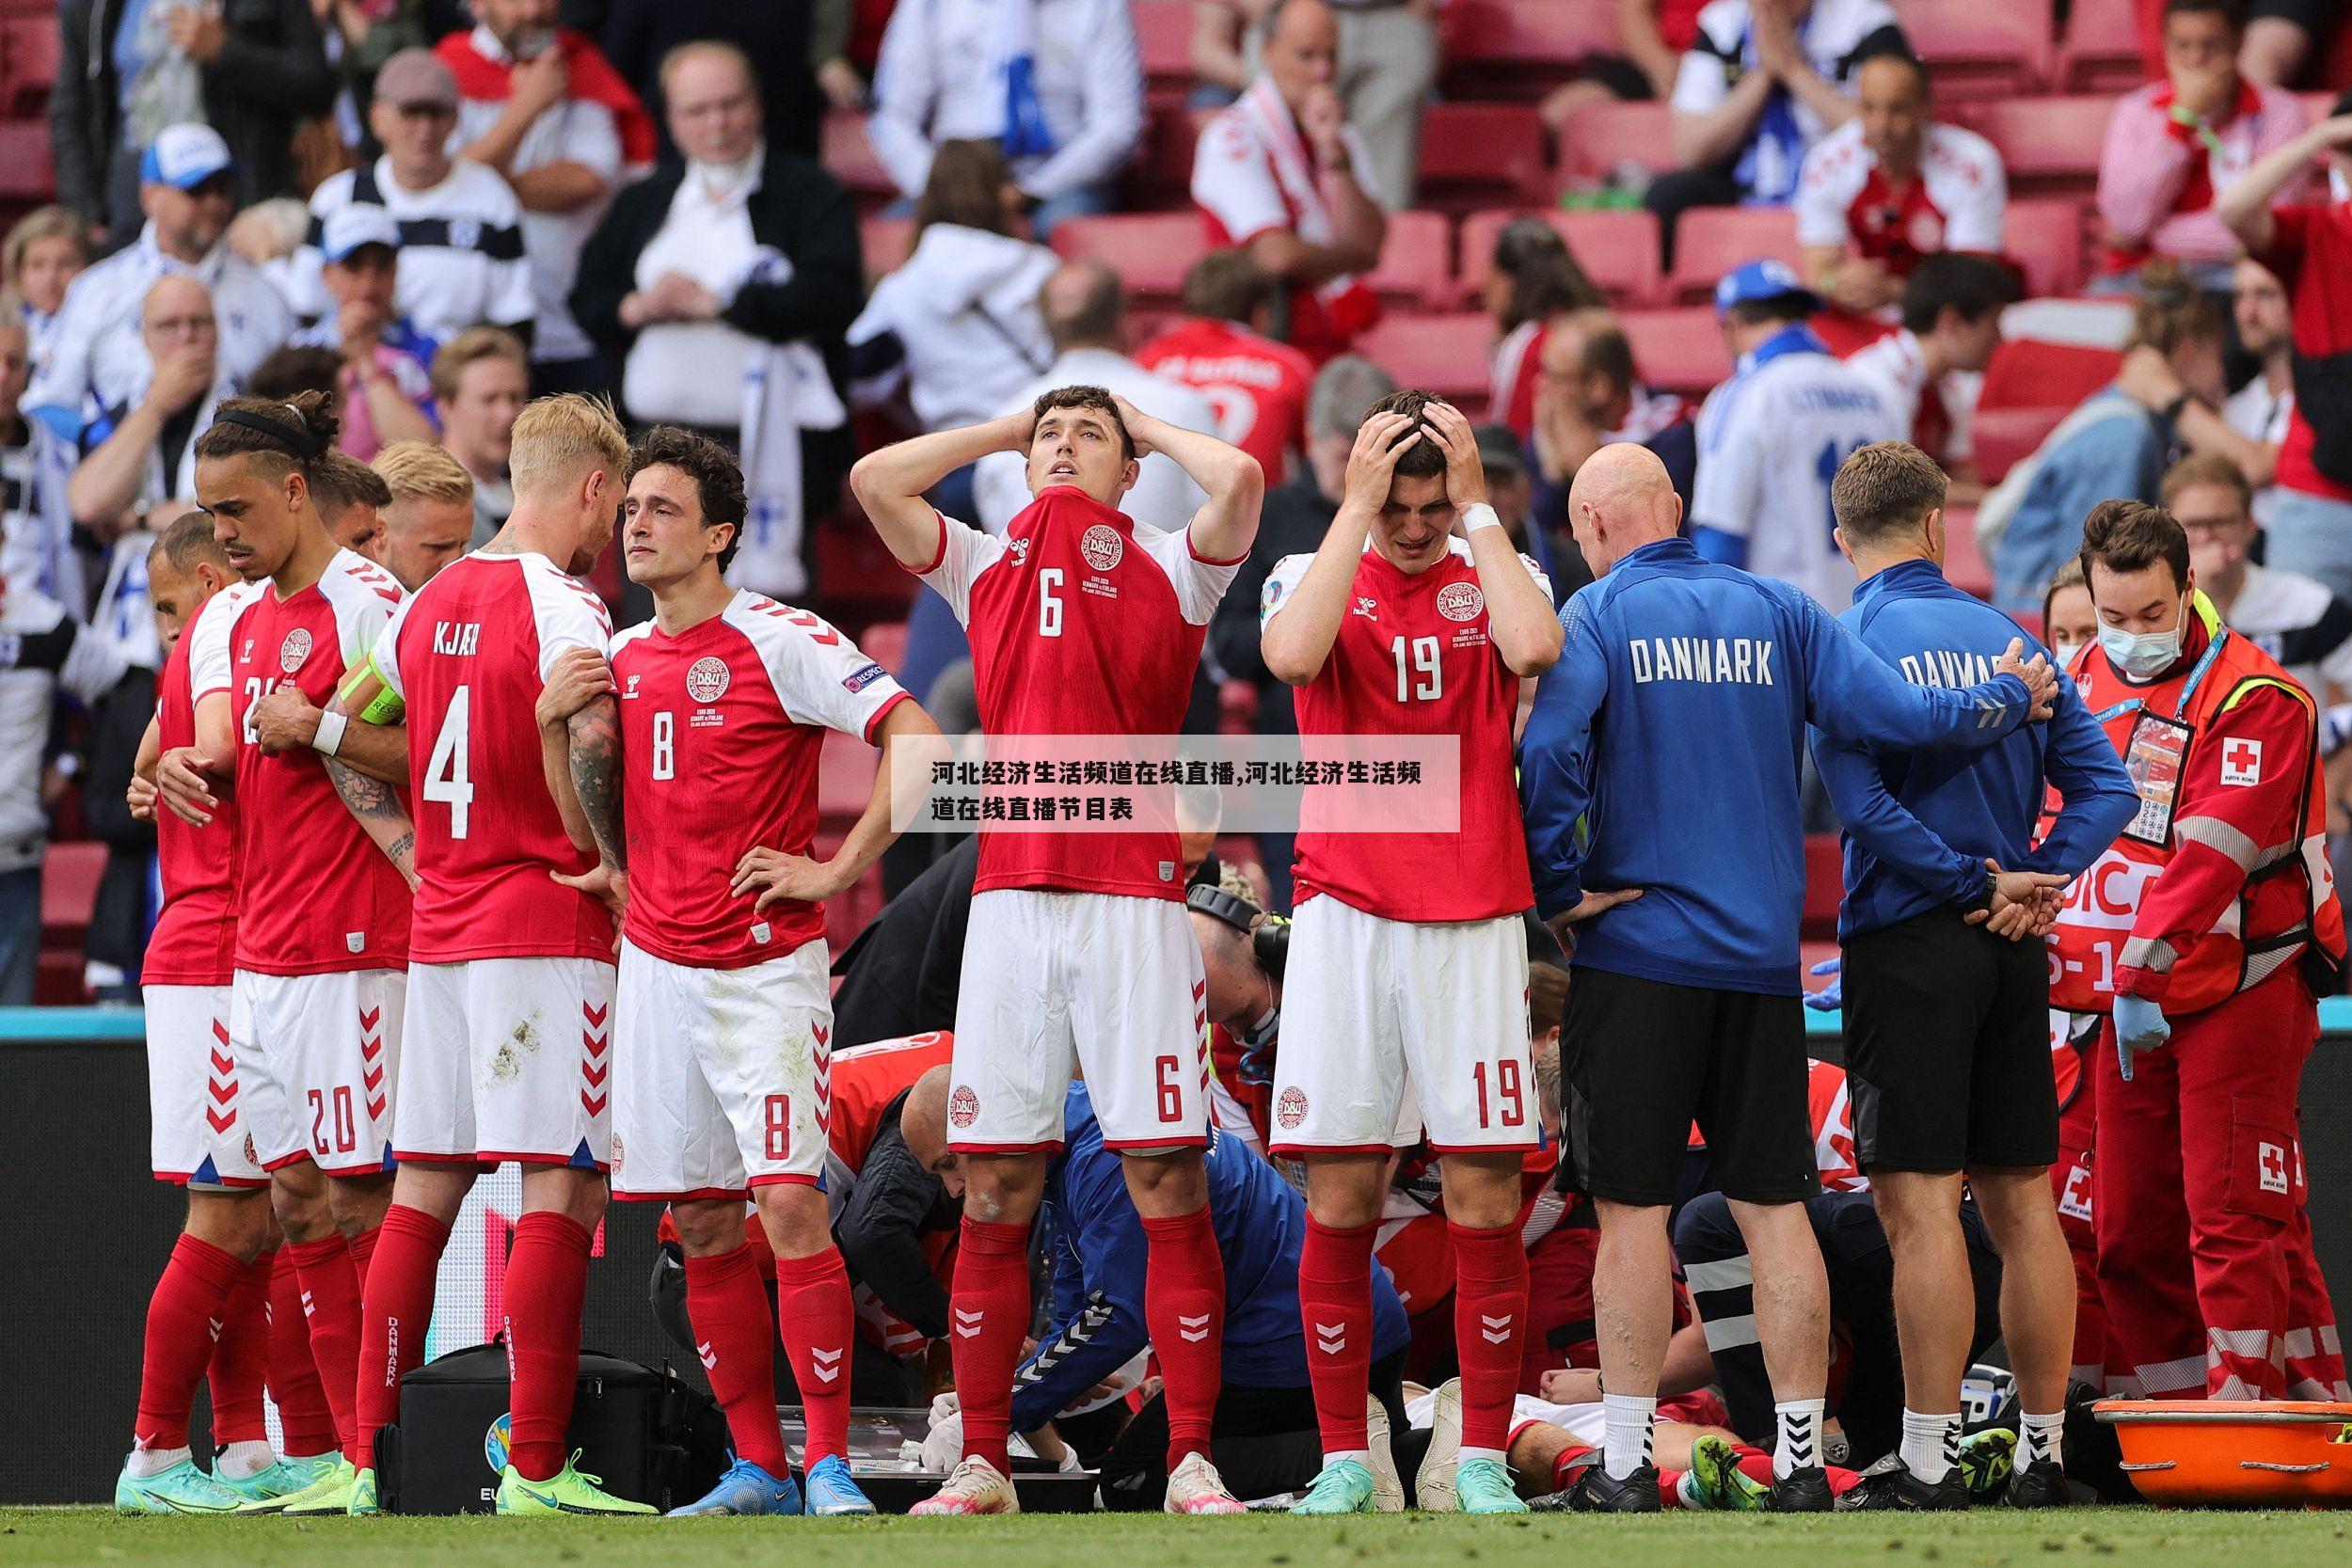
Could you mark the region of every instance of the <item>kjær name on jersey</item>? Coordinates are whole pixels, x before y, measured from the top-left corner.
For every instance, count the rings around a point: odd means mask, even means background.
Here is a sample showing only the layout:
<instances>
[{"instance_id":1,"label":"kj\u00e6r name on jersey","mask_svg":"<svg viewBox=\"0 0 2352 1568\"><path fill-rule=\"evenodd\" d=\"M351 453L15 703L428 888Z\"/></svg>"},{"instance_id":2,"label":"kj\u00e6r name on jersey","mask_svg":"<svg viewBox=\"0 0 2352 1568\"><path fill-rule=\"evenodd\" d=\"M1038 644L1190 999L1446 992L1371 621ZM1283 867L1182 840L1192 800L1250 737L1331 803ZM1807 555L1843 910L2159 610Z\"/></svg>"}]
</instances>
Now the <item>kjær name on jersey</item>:
<instances>
[{"instance_id":1,"label":"kj\u00e6r name on jersey","mask_svg":"<svg viewBox=\"0 0 2352 1568\"><path fill-rule=\"evenodd\" d=\"M435 654L457 657L472 657L477 651L480 629L479 623L460 623L436 622L434 629L432 650Z\"/></svg>"}]
</instances>

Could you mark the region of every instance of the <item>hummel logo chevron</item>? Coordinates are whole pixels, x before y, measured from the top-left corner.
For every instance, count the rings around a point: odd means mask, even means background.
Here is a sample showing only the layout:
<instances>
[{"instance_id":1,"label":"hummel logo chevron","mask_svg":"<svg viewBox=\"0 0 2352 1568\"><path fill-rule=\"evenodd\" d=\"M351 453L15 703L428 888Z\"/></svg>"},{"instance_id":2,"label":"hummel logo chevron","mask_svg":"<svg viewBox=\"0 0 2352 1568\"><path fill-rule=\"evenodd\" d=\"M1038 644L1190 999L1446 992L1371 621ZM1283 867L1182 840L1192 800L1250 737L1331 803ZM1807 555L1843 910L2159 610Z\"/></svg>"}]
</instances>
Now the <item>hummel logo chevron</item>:
<instances>
[{"instance_id":1,"label":"hummel logo chevron","mask_svg":"<svg viewBox=\"0 0 2352 1568\"><path fill-rule=\"evenodd\" d=\"M714 1370L717 1357L710 1341L706 1339L698 1342L695 1348L699 1358L706 1370Z\"/></svg>"},{"instance_id":2,"label":"hummel logo chevron","mask_svg":"<svg viewBox=\"0 0 2352 1568\"><path fill-rule=\"evenodd\" d=\"M1488 1342L1499 1344L1508 1339L1513 1329L1514 1320L1512 1315L1492 1316L1481 1313L1481 1337Z\"/></svg>"},{"instance_id":3,"label":"hummel logo chevron","mask_svg":"<svg viewBox=\"0 0 2352 1568\"><path fill-rule=\"evenodd\" d=\"M211 1340L216 1343L222 1334L224 1327L223 1321L215 1318L207 1318Z\"/></svg>"},{"instance_id":4,"label":"hummel logo chevron","mask_svg":"<svg viewBox=\"0 0 2352 1568\"><path fill-rule=\"evenodd\" d=\"M1186 1342L1197 1343L1207 1338L1211 1315L1205 1313L1195 1316L1179 1314L1177 1319L1181 1338Z\"/></svg>"},{"instance_id":5,"label":"hummel logo chevron","mask_svg":"<svg viewBox=\"0 0 2352 1568\"><path fill-rule=\"evenodd\" d=\"M985 1316L984 1311L972 1311L957 1308L953 1310L955 1335L959 1338L974 1338L981 1332Z\"/></svg>"},{"instance_id":6,"label":"hummel logo chevron","mask_svg":"<svg viewBox=\"0 0 2352 1568\"><path fill-rule=\"evenodd\" d=\"M1317 1350L1327 1355L1336 1355L1343 1353L1346 1345L1345 1323L1325 1323L1317 1322L1313 1324Z\"/></svg>"},{"instance_id":7,"label":"hummel logo chevron","mask_svg":"<svg viewBox=\"0 0 2352 1568\"><path fill-rule=\"evenodd\" d=\"M829 1384L837 1380L839 1373L839 1362L843 1354L838 1347L830 1351L811 1346L812 1372L818 1380Z\"/></svg>"}]
</instances>

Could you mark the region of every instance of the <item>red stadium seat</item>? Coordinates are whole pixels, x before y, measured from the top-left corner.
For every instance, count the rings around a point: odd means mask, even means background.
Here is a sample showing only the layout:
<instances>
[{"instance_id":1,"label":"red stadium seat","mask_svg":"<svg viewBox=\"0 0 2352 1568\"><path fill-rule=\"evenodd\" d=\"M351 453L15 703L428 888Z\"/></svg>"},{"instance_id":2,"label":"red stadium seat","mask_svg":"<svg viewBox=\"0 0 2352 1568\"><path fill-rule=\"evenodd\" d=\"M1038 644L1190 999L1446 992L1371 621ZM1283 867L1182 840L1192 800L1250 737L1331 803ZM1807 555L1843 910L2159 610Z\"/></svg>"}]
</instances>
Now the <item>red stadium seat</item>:
<instances>
[{"instance_id":1,"label":"red stadium seat","mask_svg":"<svg viewBox=\"0 0 2352 1568\"><path fill-rule=\"evenodd\" d=\"M1442 214L1414 210L1391 214L1378 266L1369 277L1374 288L1388 301L1441 309L1453 304L1454 284L1453 223Z\"/></svg>"},{"instance_id":2,"label":"red stadium seat","mask_svg":"<svg viewBox=\"0 0 2352 1568\"><path fill-rule=\"evenodd\" d=\"M1213 116L1210 111L1171 108L1152 110L1147 122L1143 146L1126 179L1131 206L1145 210L1191 206L1190 188L1196 145L1202 128Z\"/></svg>"},{"instance_id":3,"label":"red stadium seat","mask_svg":"<svg viewBox=\"0 0 2352 1568\"><path fill-rule=\"evenodd\" d=\"M1392 315L1362 336L1354 349L1386 370L1401 386L1420 388L1444 396L1474 420L1483 417L1490 397L1488 352L1495 332L1491 321L1482 313L1465 312L1437 315Z\"/></svg>"},{"instance_id":4,"label":"red stadium seat","mask_svg":"<svg viewBox=\"0 0 2352 1568\"><path fill-rule=\"evenodd\" d=\"M1581 59L1591 55L1621 53L1614 3L1611 0L1454 0L1441 11L1447 93L1451 98L1532 100L1569 78Z\"/></svg>"},{"instance_id":5,"label":"red stadium seat","mask_svg":"<svg viewBox=\"0 0 2352 1568\"><path fill-rule=\"evenodd\" d=\"M1748 261L1774 257L1795 267L1801 261L1793 211L1786 208L1693 208L1683 214L1677 228L1677 261L1673 276L1667 281L1667 298L1687 304L1709 299L1720 277Z\"/></svg>"},{"instance_id":6,"label":"red stadium seat","mask_svg":"<svg viewBox=\"0 0 2352 1568\"><path fill-rule=\"evenodd\" d=\"M914 221L910 218L891 218L873 216L861 221L860 231L864 266L869 279L876 279L896 270L903 263L914 246L915 239Z\"/></svg>"},{"instance_id":7,"label":"red stadium seat","mask_svg":"<svg viewBox=\"0 0 2352 1568\"><path fill-rule=\"evenodd\" d=\"M1190 37L1192 29L1192 8L1187 0L1139 0L1131 8L1149 93L1181 103L1192 85Z\"/></svg>"},{"instance_id":8,"label":"red stadium seat","mask_svg":"<svg viewBox=\"0 0 2352 1568\"><path fill-rule=\"evenodd\" d=\"M2024 198L2010 202L2004 226L2006 254L2026 270L2028 297L2062 296L2076 292L2083 283L2086 230L2084 203L2074 198Z\"/></svg>"},{"instance_id":9,"label":"red stadium seat","mask_svg":"<svg viewBox=\"0 0 2352 1568\"><path fill-rule=\"evenodd\" d=\"M1929 65L1937 98L1945 103L1972 102L2038 90L2045 81L2052 51L2053 21L2048 0L1906 0L1901 14L1902 28L1918 55Z\"/></svg>"},{"instance_id":10,"label":"red stadium seat","mask_svg":"<svg viewBox=\"0 0 2352 1568\"><path fill-rule=\"evenodd\" d=\"M42 111L53 88L58 67L61 41L55 13L9 20L0 50L5 50L4 71L5 96L0 98L0 111L11 119L37 116Z\"/></svg>"},{"instance_id":11,"label":"red stadium seat","mask_svg":"<svg viewBox=\"0 0 2352 1568\"><path fill-rule=\"evenodd\" d=\"M0 122L0 200L47 201L55 198L56 187L51 160L49 129L45 120Z\"/></svg>"},{"instance_id":12,"label":"red stadium seat","mask_svg":"<svg viewBox=\"0 0 2352 1568\"><path fill-rule=\"evenodd\" d=\"M1806 881L1800 933L1807 941L1836 940L1837 920L1844 891L1840 839L1836 833L1807 834L1804 841Z\"/></svg>"},{"instance_id":13,"label":"red stadium seat","mask_svg":"<svg viewBox=\"0 0 2352 1568\"><path fill-rule=\"evenodd\" d=\"M1944 572L1948 581L1963 591L1989 600L1993 591L1993 572L1977 546L1975 527L1976 509L1972 507L1947 509L1947 549Z\"/></svg>"},{"instance_id":14,"label":"red stadium seat","mask_svg":"<svg viewBox=\"0 0 2352 1568\"><path fill-rule=\"evenodd\" d=\"M1131 298L1146 306L1168 306L1180 297L1184 272L1208 247L1202 221L1197 214L1189 212L1104 215L1068 219L1054 230L1053 247L1065 258L1100 260L1113 267L1124 280Z\"/></svg>"},{"instance_id":15,"label":"red stadium seat","mask_svg":"<svg viewBox=\"0 0 2352 1568\"><path fill-rule=\"evenodd\" d=\"M1545 128L1534 108L1502 104L1436 104L1425 112L1422 130L1420 204L1455 214L1515 201L1549 202L1557 182L1547 155Z\"/></svg>"},{"instance_id":16,"label":"red stadium seat","mask_svg":"<svg viewBox=\"0 0 2352 1568\"><path fill-rule=\"evenodd\" d=\"M907 626L903 621L877 623L866 627L858 640L860 647L874 660L895 675L903 661L907 641Z\"/></svg>"},{"instance_id":17,"label":"red stadium seat","mask_svg":"<svg viewBox=\"0 0 2352 1568\"><path fill-rule=\"evenodd\" d=\"M2094 190L2103 142L2113 106L2112 96L2070 96L2006 100L1974 106L1963 118L1991 140L2004 158L2011 197L2046 194L2089 195Z\"/></svg>"},{"instance_id":18,"label":"red stadium seat","mask_svg":"<svg viewBox=\"0 0 2352 1568\"><path fill-rule=\"evenodd\" d=\"M1561 132L1561 156L1564 170L1571 181L1584 187L1605 182L1627 164L1653 175L1677 167L1672 138L1670 110L1660 102L1592 104L1573 114Z\"/></svg>"},{"instance_id":19,"label":"red stadium seat","mask_svg":"<svg viewBox=\"0 0 2352 1568\"><path fill-rule=\"evenodd\" d=\"M1700 399L1728 376L1733 366L1713 309L1703 307L1628 312L1621 319L1640 378L1648 385Z\"/></svg>"},{"instance_id":20,"label":"red stadium seat","mask_svg":"<svg viewBox=\"0 0 2352 1568\"><path fill-rule=\"evenodd\" d=\"M2149 79L2138 36L2136 0L2073 0L2064 39L2058 48L2055 86L2067 92L2098 93L2112 97L2134 90Z\"/></svg>"},{"instance_id":21,"label":"red stadium seat","mask_svg":"<svg viewBox=\"0 0 2352 1568\"><path fill-rule=\"evenodd\" d=\"M865 117L853 111L834 111L825 114L820 135L820 157L824 167L854 196L887 197L897 195L895 184L875 153L868 139Z\"/></svg>"},{"instance_id":22,"label":"red stadium seat","mask_svg":"<svg viewBox=\"0 0 2352 1568\"><path fill-rule=\"evenodd\" d=\"M2055 406L2070 409L2115 378L2122 361L2118 350L2023 339L1999 345L1988 365L1979 410Z\"/></svg>"},{"instance_id":23,"label":"red stadium seat","mask_svg":"<svg viewBox=\"0 0 2352 1568\"><path fill-rule=\"evenodd\" d=\"M1645 210L1555 210L1534 213L1560 234L1589 278L1616 308L1649 306L1659 300L1661 285L1656 216ZM1473 300L1488 271L1497 236L1518 213L1490 210L1466 217L1460 230L1458 293Z\"/></svg>"},{"instance_id":24,"label":"red stadium seat","mask_svg":"<svg viewBox=\"0 0 2352 1568\"><path fill-rule=\"evenodd\" d=\"M53 843L47 849L41 879L41 923L44 941L53 945L78 943L91 918L101 879L108 856L107 846L95 840Z\"/></svg>"}]
</instances>

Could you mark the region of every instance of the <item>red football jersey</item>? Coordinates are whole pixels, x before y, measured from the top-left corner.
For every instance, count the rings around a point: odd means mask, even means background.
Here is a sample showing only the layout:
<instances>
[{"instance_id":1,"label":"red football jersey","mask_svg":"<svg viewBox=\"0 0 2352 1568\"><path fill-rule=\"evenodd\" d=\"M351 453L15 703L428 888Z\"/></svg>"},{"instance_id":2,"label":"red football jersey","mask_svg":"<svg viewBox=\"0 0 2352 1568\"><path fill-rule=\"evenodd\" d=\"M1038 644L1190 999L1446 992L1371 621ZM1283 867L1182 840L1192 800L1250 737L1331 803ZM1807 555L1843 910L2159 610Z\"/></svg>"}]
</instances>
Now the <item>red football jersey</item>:
<instances>
[{"instance_id":1,"label":"red football jersey","mask_svg":"<svg viewBox=\"0 0 2352 1568\"><path fill-rule=\"evenodd\" d=\"M237 800L232 791L215 790L219 805L210 825L197 826L160 807L156 814L157 854L164 904L149 940L141 968L141 983L155 985L216 986L231 982L235 955L233 862ZM157 724L160 747L166 751L196 743L196 706L207 694L231 692L230 629L256 589L239 582L213 595L192 614L166 661L158 681Z\"/></svg>"},{"instance_id":2,"label":"red football jersey","mask_svg":"<svg viewBox=\"0 0 2352 1568\"><path fill-rule=\"evenodd\" d=\"M1844 1068L1815 1059L1808 1064L1808 1111L1816 1146L1817 1167L1824 1192L1868 1191L1869 1182L1860 1169L1853 1128L1850 1083Z\"/></svg>"},{"instance_id":3,"label":"red football jersey","mask_svg":"<svg viewBox=\"0 0 2352 1568\"><path fill-rule=\"evenodd\" d=\"M315 751L263 754L247 728L238 752L236 783L242 830L237 835L238 969L278 975L405 968L411 909L406 883L344 806ZM293 685L316 706L326 707L347 669L362 661L402 601L402 589L388 573L349 550L338 550L317 583L282 599L268 582L245 605L231 630L231 679L241 722L264 692Z\"/></svg>"},{"instance_id":4,"label":"red football jersey","mask_svg":"<svg viewBox=\"0 0 2352 1568\"><path fill-rule=\"evenodd\" d=\"M884 714L909 694L849 639L811 612L741 591L723 612L672 636L651 622L626 629L612 643L622 725L629 896L624 934L639 949L673 963L710 969L740 968L785 956L825 934L822 904L781 900L755 918L753 897L729 891L735 868L746 851L762 846L806 856L816 836L818 752L829 728L871 740Z\"/></svg>"},{"instance_id":5,"label":"red football jersey","mask_svg":"<svg viewBox=\"0 0 2352 1568\"><path fill-rule=\"evenodd\" d=\"M1368 546L1358 567L1350 606L1321 673L1295 694L1300 735L1458 735L1462 805L1457 833L1302 833L1296 838L1295 875L1299 899L1322 893L1380 918L1419 922L1460 922L1519 914L1534 903L1514 761L1513 732L1521 679L1504 665L1489 636L1486 604L1468 546L1457 535L1443 561L1410 576ZM1295 554L1278 562L1262 594L1262 624L1279 612L1313 558ZM1527 557L1522 563L1549 598L1549 581Z\"/></svg>"},{"instance_id":6,"label":"red football jersey","mask_svg":"<svg viewBox=\"0 0 2352 1568\"><path fill-rule=\"evenodd\" d=\"M612 958L612 923L601 900L553 884L550 871L579 874L597 858L573 846L547 784L534 707L556 658L575 646L604 654L612 635L606 608L593 593L538 554L475 554L447 565L404 604L376 641L373 663L383 681L405 702L410 736L409 780L418 879L410 955L422 963L519 957Z\"/></svg>"},{"instance_id":7,"label":"red football jersey","mask_svg":"<svg viewBox=\"0 0 2352 1568\"><path fill-rule=\"evenodd\" d=\"M1193 552L1188 530L1168 532L1136 522L1071 484L1049 486L996 537L942 516L938 555L919 575L946 599L969 631L981 730L988 735L1168 736L1180 730L1210 617L1241 562L1208 562ZM1177 833L1168 832L1026 833L983 830L975 891L1025 887L1181 899L1184 879Z\"/></svg>"},{"instance_id":8,"label":"red football jersey","mask_svg":"<svg viewBox=\"0 0 2352 1568\"><path fill-rule=\"evenodd\" d=\"M1207 399L1216 414L1218 436L1259 461L1270 483L1279 483L1287 468L1289 452L1304 448L1304 419L1314 368L1299 351L1231 322L1200 318L1190 320L1152 341L1135 356L1143 367L1197 389Z\"/></svg>"},{"instance_id":9,"label":"red football jersey","mask_svg":"<svg viewBox=\"0 0 2352 1568\"><path fill-rule=\"evenodd\" d=\"M950 1031L930 1031L910 1036L837 1049L830 1056L830 1101L828 1138L832 1159L847 1176L859 1171L882 1129L883 1114L898 1098L932 1068L950 1065L954 1039Z\"/></svg>"}]
</instances>

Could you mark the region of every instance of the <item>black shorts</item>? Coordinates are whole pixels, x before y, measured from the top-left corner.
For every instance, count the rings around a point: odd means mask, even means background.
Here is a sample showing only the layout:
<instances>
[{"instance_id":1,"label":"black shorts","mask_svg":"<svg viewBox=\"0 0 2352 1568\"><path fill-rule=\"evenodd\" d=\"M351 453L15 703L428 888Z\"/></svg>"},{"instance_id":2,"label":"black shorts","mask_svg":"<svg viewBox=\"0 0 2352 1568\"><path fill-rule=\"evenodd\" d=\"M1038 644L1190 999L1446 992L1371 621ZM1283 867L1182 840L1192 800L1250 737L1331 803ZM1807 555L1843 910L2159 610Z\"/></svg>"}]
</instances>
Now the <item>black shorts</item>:
<instances>
[{"instance_id":1,"label":"black shorts","mask_svg":"<svg viewBox=\"0 0 2352 1568\"><path fill-rule=\"evenodd\" d=\"M1923 913L1847 942L1843 961L1844 1029L1857 1155L1863 1167L1941 1173L1974 1168L2028 1168L2050 1165L2058 1153L2058 1112L2049 1031L2047 950L2039 941L2010 942L1965 923L1962 911L1947 908Z\"/></svg>"},{"instance_id":2,"label":"black shorts","mask_svg":"<svg viewBox=\"0 0 2352 1568\"><path fill-rule=\"evenodd\" d=\"M1807 1065L1800 998L1689 987L1578 966L1573 972L1563 1035L1563 1063L1568 1089L1568 1138L1582 1190L1600 1199L1641 1207L1674 1204L1693 1118L1706 1137L1716 1186L1732 1199L1761 1204L1802 1202L1820 1190L1807 1113Z\"/></svg>"}]
</instances>

